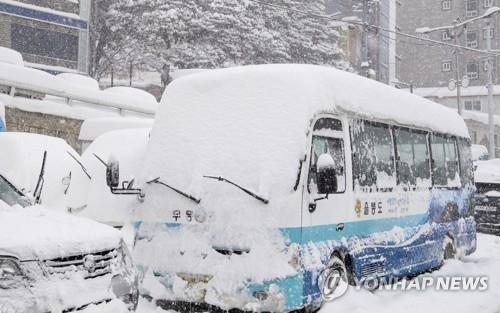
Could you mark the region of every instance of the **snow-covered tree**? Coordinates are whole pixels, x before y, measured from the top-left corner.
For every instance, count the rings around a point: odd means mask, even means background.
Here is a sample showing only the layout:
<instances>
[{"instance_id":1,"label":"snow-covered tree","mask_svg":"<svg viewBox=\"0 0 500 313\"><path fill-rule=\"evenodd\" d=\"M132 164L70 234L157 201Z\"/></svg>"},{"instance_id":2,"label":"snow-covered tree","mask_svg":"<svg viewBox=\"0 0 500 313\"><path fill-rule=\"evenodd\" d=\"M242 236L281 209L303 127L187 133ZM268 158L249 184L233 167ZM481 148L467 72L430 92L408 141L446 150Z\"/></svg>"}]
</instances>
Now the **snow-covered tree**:
<instances>
[{"instance_id":1,"label":"snow-covered tree","mask_svg":"<svg viewBox=\"0 0 500 313\"><path fill-rule=\"evenodd\" d=\"M234 65L272 63L303 63L341 65L341 53L337 45L338 34L335 26L330 21L282 9L270 7L246 0L116 0L109 8L106 23L113 34L122 34L119 52L114 56L121 60L125 59L149 68L159 70L166 64L179 68L206 68L225 67ZM271 3L290 8L321 13L325 13L325 0L276 0Z\"/></svg>"}]
</instances>

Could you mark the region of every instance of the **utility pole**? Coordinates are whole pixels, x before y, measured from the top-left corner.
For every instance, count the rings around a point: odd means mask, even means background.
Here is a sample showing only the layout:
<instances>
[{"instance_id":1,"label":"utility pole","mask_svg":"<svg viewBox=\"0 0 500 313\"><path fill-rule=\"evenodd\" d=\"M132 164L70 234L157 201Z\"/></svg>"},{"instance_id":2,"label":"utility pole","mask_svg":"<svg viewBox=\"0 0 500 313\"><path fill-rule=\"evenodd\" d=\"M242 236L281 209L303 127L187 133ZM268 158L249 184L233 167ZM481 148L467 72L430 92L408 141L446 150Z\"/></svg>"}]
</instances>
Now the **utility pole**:
<instances>
[{"instance_id":1,"label":"utility pole","mask_svg":"<svg viewBox=\"0 0 500 313\"><path fill-rule=\"evenodd\" d=\"M371 0L362 0L363 4L362 11L362 21L363 25L362 32L362 38L361 57L362 61L361 65L362 69L366 72L364 74L368 77L369 62L368 57L368 23L369 5L369 1Z\"/></svg>"},{"instance_id":2,"label":"utility pole","mask_svg":"<svg viewBox=\"0 0 500 313\"><path fill-rule=\"evenodd\" d=\"M459 56L460 52L459 47L455 48L455 76L457 92L457 103L458 113L461 117L462 114L461 95L461 90L462 84L460 76L460 58ZM453 29L452 34L454 41L455 45L459 45L458 37L462 34L461 33L459 34L456 29Z\"/></svg>"},{"instance_id":3,"label":"utility pole","mask_svg":"<svg viewBox=\"0 0 500 313\"><path fill-rule=\"evenodd\" d=\"M488 112L489 134L489 155L490 159L494 159L496 155L495 129L494 117L495 109L495 105L493 97L493 61L491 56L488 56L488 82L487 86L488 92ZM488 18L487 25L487 51L491 52L492 48L491 39L492 35L491 28L491 22Z\"/></svg>"}]
</instances>

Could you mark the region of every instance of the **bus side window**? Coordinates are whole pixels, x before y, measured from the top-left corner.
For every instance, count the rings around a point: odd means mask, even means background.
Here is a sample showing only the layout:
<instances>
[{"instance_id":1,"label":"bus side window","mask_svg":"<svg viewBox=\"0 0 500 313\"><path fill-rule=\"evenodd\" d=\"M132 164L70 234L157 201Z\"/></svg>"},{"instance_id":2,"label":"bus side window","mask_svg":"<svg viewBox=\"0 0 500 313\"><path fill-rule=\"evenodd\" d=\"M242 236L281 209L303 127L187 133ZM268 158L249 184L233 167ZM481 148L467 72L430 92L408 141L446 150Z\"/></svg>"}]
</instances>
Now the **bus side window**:
<instances>
[{"instance_id":1,"label":"bus side window","mask_svg":"<svg viewBox=\"0 0 500 313\"><path fill-rule=\"evenodd\" d=\"M353 171L355 186L363 188L367 188L388 189L396 186L396 179L394 159L394 147L391 129L388 125L377 123L373 123L362 121L354 121L352 129L353 151Z\"/></svg>"},{"instance_id":2,"label":"bus side window","mask_svg":"<svg viewBox=\"0 0 500 313\"><path fill-rule=\"evenodd\" d=\"M396 128L394 131L396 140L397 162L397 166L398 180L400 184L429 188L432 184L431 180L429 150L427 142L427 133L425 132L407 129Z\"/></svg>"},{"instance_id":3,"label":"bus side window","mask_svg":"<svg viewBox=\"0 0 500 313\"><path fill-rule=\"evenodd\" d=\"M432 138L432 142L431 146L432 150L433 165L433 171L434 185L444 187L459 187L460 185L457 148L455 139L451 137L447 137L440 135L434 134Z\"/></svg>"}]
</instances>

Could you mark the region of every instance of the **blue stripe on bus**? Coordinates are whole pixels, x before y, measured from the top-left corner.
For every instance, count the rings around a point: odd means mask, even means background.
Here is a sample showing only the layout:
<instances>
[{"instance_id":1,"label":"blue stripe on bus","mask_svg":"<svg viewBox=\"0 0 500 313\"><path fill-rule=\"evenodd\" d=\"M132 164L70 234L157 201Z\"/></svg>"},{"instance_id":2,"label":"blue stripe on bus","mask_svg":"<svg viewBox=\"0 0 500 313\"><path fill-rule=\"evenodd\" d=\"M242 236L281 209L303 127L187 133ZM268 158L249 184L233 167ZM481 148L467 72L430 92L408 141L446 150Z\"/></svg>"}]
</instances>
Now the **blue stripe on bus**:
<instances>
[{"instance_id":1,"label":"blue stripe on bus","mask_svg":"<svg viewBox=\"0 0 500 313\"><path fill-rule=\"evenodd\" d=\"M395 218L364 220L350 222L344 223L344 227L343 231L336 231L337 225L333 224L313 226L280 228L281 232L287 236L291 243L298 243L319 242L333 240L340 240L343 236L347 238L353 236L363 237L374 233L388 231L396 227L406 228L407 227L414 227L422 224L426 221L427 213L420 214Z\"/></svg>"},{"instance_id":2,"label":"blue stripe on bus","mask_svg":"<svg viewBox=\"0 0 500 313\"><path fill-rule=\"evenodd\" d=\"M8 3L4 3L0 1L0 13L4 13L19 16L33 19L45 22L48 22L58 24L64 26L86 30L88 27L88 22L81 19L73 18L61 15L54 13L37 10L35 9Z\"/></svg>"}]
</instances>

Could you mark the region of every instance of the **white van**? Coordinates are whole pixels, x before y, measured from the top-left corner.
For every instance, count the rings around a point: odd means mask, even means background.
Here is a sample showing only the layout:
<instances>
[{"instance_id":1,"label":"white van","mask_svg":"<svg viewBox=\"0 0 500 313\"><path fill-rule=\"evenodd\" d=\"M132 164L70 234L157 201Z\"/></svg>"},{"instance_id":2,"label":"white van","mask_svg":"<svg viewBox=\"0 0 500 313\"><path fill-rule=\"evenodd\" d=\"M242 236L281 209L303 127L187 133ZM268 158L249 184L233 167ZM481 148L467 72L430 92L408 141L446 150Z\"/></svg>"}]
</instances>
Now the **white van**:
<instances>
[{"instance_id":1,"label":"white van","mask_svg":"<svg viewBox=\"0 0 500 313\"><path fill-rule=\"evenodd\" d=\"M136 308L138 298L135 271L129 254L121 238L120 233L110 227L85 219L73 217L47 210L39 206L32 206L32 201L12 185L4 176L0 175L0 312L30 313L41 312L67 312L80 310L92 304L102 304L118 299L124 301L132 311Z\"/></svg>"},{"instance_id":2,"label":"white van","mask_svg":"<svg viewBox=\"0 0 500 313\"><path fill-rule=\"evenodd\" d=\"M140 184L135 187L118 183L118 163L109 162L108 182L113 192L127 192L137 187L139 196L135 208L135 260L144 275L141 292L162 308L183 311L199 311L230 310L288 312L301 309L312 311L345 292L347 285L372 280L413 275L440 266L445 259L468 254L475 250L476 236L472 200L472 164L468 131L462 118L452 110L411 94L356 75L331 68L303 65L263 65L210 71L178 79L167 87L151 133Z\"/></svg>"}]
</instances>

